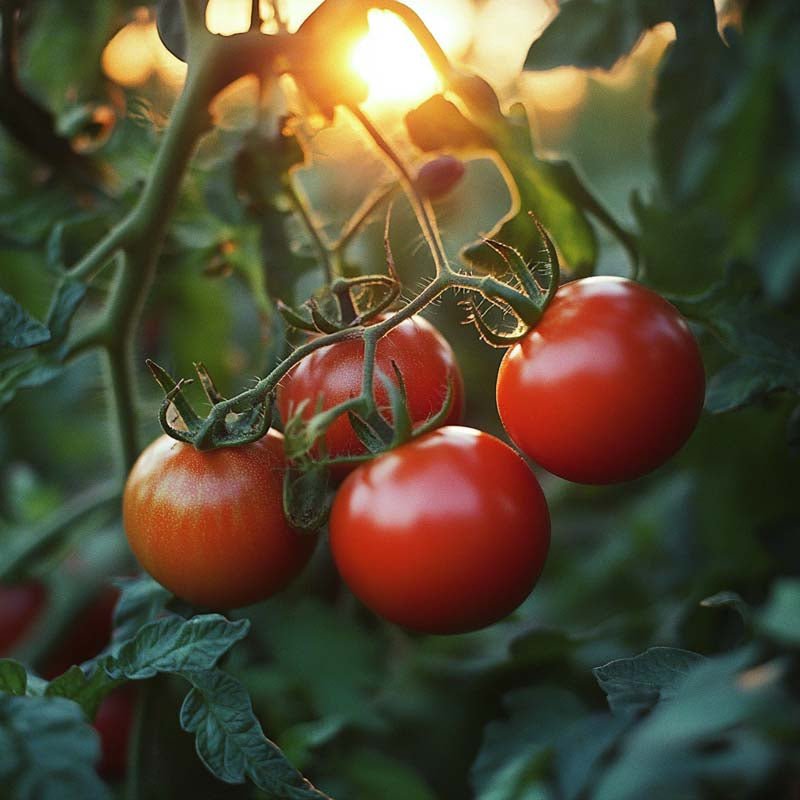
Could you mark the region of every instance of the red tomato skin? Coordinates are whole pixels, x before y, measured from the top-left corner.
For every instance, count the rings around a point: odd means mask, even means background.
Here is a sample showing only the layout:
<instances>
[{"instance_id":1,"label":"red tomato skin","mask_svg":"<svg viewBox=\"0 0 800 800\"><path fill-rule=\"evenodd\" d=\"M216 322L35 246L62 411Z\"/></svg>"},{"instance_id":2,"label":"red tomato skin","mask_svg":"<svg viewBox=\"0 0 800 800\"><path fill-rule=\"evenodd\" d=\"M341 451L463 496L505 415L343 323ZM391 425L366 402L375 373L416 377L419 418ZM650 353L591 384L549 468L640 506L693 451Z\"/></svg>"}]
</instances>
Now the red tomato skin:
<instances>
[{"instance_id":1,"label":"red tomato skin","mask_svg":"<svg viewBox=\"0 0 800 800\"><path fill-rule=\"evenodd\" d=\"M123 520L129 544L143 568L175 595L197 606L222 609L240 607L260 601L283 589L306 565L315 547L317 536L299 533L290 527L283 513L282 490L285 463L281 433L272 430L263 439L248 445L203 452L163 435L145 449L130 472L123 496Z\"/></svg>"},{"instance_id":2,"label":"red tomato skin","mask_svg":"<svg viewBox=\"0 0 800 800\"><path fill-rule=\"evenodd\" d=\"M0 586L0 657L7 656L24 636L30 627L40 615L46 604L46 591L43 585L37 582L29 582L14 585Z\"/></svg>"},{"instance_id":3,"label":"red tomato skin","mask_svg":"<svg viewBox=\"0 0 800 800\"><path fill-rule=\"evenodd\" d=\"M332 554L343 580L367 607L387 620L414 631L437 634L463 633L485 627L510 614L531 592L543 568L549 546L550 524L547 502L537 480L522 458L503 442L481 431L450 425L426 434L357 468L342 485L334 501L329 524Z\"/></svg>"},{"instance_id":4,"label":"red tomato skin","mask_svg":"<svg viewBox=\"0 0 800 800\"><path fill-rule=\"evenodd\" d=\"M97 768L99 775L108 781L118 780L124 776L127 767L129 739L135 716L136 692L135 686L130 684L114 690L101 702L92 724L100 736L101 742L101 758Z\"/></svg>"},{"instance_id":5,"label":"red tomato skin","mask_svg":"<svg viewBox=\"0 0 800 800\"><path fill-rule=\"evenodd\" d=\"M570 282L561 287L539 323L525 338L507 351L499 368L496 389L497 406L504 427L517 446L539 465L556 475L577 483L606 484L636 479L661 465L679 450L694 430L703 406L705 386L704 368L698 346L682 315L662 297L647 288L623 278L600 276Z\"/></svg>"},{"instance_id":6,"label":"red tomato skin","mask_svg":"<svg viewBox=\"0 0 800 800\"><path fill-rule=\"evenodd\" d=\"M413 424L422 423L440 410L446 395L448 382L452 385L452 408L443 424L458 424L463 417L464 403L463 379L452 348L440 333L422 317L414 316L402 322L379 340L376 350L376 373L373 384L377 403L384 418L391 422L387 391L377 375L378 369L393 379L394 375L391 362L395 361L404 379L409 409ZM313 416L318 397L322 397L322 410L327 409L361 393L364 346L362 340L348 340L321 348L308 355L290 371L280 384L277 396L277 405L284 423L305 399L309 401L301 414L305 420ZM358 439L346 414L337 419L326 432L325 441L329 456L334 457L363 454L367 451ZM334 476L342 477L352 471L352 467L338 467Z\"/></svg>"}]
</instances>

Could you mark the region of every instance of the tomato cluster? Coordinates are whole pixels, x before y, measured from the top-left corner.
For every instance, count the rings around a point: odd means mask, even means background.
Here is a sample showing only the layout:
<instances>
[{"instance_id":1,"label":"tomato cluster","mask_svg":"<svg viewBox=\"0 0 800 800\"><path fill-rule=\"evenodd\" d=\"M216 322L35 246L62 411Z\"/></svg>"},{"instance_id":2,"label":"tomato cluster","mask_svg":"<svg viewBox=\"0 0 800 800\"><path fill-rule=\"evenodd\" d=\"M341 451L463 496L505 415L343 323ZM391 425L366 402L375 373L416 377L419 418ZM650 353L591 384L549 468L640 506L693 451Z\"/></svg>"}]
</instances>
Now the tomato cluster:
<instances>
[{"instance_id":1,"label":"tomato cluster","mask_svg":"<svg viewBox=\"0 0 800 800\"><path fill-rule=\"evenodd\" d=\"M406 387L408 412L414 427L434 416L450 392L453 406L443 425L335 477L344 480L335 495L329 519L330 549L343 580L366 606L385 619L412 630L439 634L472 631L506 617L529 595L542 570L549 546L550 520L546 499L533 472L517 451L487 433L458 426L463 408L463 382L451 347L430 324L415 316L400 323L378 342L375 373L398 370ZM522 452L555 475L582 483L608 483L636 478L663 464L685 442L698 420L704 395L704 372L697 344L679 312L655 293L629 280L591 277L561 286L538 325L504 355L496 385L499 415L509 435ZM204 453L164 436L145 450L130 475L124 497L125 526L131 546L144 568L179 596L201 606L234 607L262 600L284 587L301 571L315 549L315 536L292 530L283 514L282 487L285 466L281 435L273 432L255 444ZM364 342L354 338L316 350L295 366L280 385L276 404L285 419L297 413L305 418L361 394ZM322 450L329 457L365 455L367 451L344 414L327 429ZM373 390L380 415L392 423L385 387L376 380Z\"/></svg>"}]
</instances>

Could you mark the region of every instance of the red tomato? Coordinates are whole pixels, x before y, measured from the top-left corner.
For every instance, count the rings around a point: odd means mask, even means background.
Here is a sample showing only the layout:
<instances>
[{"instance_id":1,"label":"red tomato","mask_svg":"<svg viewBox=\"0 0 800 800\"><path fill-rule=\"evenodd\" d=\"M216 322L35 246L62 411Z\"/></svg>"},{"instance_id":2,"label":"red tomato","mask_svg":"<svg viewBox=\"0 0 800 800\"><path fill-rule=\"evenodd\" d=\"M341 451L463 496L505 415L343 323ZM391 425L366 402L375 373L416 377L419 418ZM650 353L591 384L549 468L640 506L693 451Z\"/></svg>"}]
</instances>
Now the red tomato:
<instances>
[{"instance_id":1,"label":"red tomato","mask_svg":"<svg viewBox=\"0 0 800 800\"><path fill-rule=\"evenodd\" d=\"M120 779L126 771L128 743L134 719L136 700L136 690L134 685L129 684L113 691L101 702L92 725L100 735L101 743L101 759L97 769L98 773L107 780Z\"/></svg>"},{"instance_id":2,"label":"red tomato","mask_svg":"<svg viewBox=\"0 0 800 800\"><path fill-rule=\"evenodd\" d=\"M129 475L123 497L123 521L130 546L143 568L170 591L195 605L222 609L244 606L265 599L286 586L303 569L315 548L316 536L300 534L288 526L283 510L282 497L285 462L281 434L272 431L261 440L248 445L203 452L164 435L149 445L140 456Z\"/></svg>"},{"instance_id":3,"label":"red tomato","mask_svg":"<svg viewBox=\"0 0 800 800\"><path fill-rule=\"evenodd\" d=\"M46 592L44 586L36 581L22 584L6 586L0 586L0 658L8 655L39 616L46 603Z\"/></svg>"},{"instance_id":4,"label":"red tomato","mask_svg":"<svg viewBox=\"0 0 800 800\"><path fill-rule=\"evenodd\" d=\"M633 281L612 277L593 277L562 285L537 326L520 342L508 350L499 369L496 389L499 415L511 439L538 464L562 478L581 483L604 484L634 479L661 465L683 445L696 426L703 404L705 383L703 366L697 343L679 312L659 295Z\"/></svg>"},{"instance_id":5,"label":"red tomato","mask_svg":"<svg viewBox=\"0 0 800 800\"><path fill-rule=\"evenodd\" d=\"M464 163L459 159L450 155L442 155L423 164L418 171L416 179L417 188L422 195L433 200L444 197L459 183L465 172Z\"/></svg>"},{"instance_id":6,"label":"red tomato","mask_svg":"<svg viewBox=\"0 0 800 800\"><path fill-rule=\"evenodd\" d=\"M463 414L463 381L453 350L438 331L422 317L414 316L391 330L379 341L376 350L376 375L374 381L374 391L381 413L387 421L391 421L387 392L377 375L378 369L390 377L395 376L390 362L395 362L404 379L412 422L420 424L439 411L446 395L448 382L452 385L452 406L444 425L460 422ZM277 397L278 408L285 422L305 399L309 401L303 411L303 418L308 419L314 414L318 397L322 396L322 408L327 409L360 394L363 364L363 341L349 340L321 348L307 356L289 372L280 385ZM345 414L337 419L327 431L325 440L330 457L362 454L366 452ZM343 468L336 473L342 476L352 470Z\"/></svg>"},{"instance_id":7,"label":"red tomato","mask_svg":"<svg viewBox=\"0 0 800 800\"><path fill-rule=\"evenodd\" d=\"M341 576L356 596L375 613L403 627L422 632L442 634L466 632L487 626L511 613L529 594L542 571L549 545L550 526L548 508L537 479L519 455L497 438L473 429L449 426L422 436L359 467L345 481L336 496L330 518L330 545Z\"/></svg>"}]
</instances>

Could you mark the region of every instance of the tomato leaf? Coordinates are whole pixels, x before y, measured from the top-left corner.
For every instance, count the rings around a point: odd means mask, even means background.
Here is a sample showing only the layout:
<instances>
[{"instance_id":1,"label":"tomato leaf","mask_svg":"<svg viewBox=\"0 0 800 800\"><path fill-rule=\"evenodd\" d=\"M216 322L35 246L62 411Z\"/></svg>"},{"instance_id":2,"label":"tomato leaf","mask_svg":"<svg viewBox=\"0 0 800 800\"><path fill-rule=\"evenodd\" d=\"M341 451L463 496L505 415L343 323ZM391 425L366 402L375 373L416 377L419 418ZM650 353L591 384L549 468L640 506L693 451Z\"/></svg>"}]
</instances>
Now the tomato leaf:
<instances>
[{"instance_id":1,"label":"tomato leaf","mask_svg":"<svg viewBox=\"0 0 800 800\"><path fill-rule=\"evenodd\" d=\"M23 307L18 304L14 298L4 292L0 291L0 349L23 349L39 345L50 340L51 334L47 326L30 316Z\"/></svg>"},{"instance_id":2,"label":"tomato leaf","mask_svg":"<svg viewBox=\"0 0 800 800\"><path fill-rule=\"evenodd\" d=\"M610 708L615 714L634 715L653 706L662 699L672 697L683 679L693 666L704 660L704 656L689 651L666 647L654 647L635 657L616 660L593 670L595 677L607 696Z\"/></svg>"},{"instance_id":3,"label":"tomato leaf","mask_svg":"<svg viewBox=\"0 0 800 800\"><path fill-rule=\"evenodd\" d=\"M109 678L103 670L95 668L88 678L80 666L74 665L64 673L49 683L44 694L49 697L63 697L79 704L89 720L93 719L101 702L118 683Z\"/></svg>"},{"instance_id":4,"label":"tomato leaf","mask_svg":"<svg viewBox=\"0 0 800 800\"><path fill-rule=\"evenodd\" d=\"M800 579L792 578L784 578L776 581L773 586L767 603L758 616L758 628L766 637L790 647L800 648Z\"/></svg>"},{"instance_id":5,"label":"tomato leaf","mask_svg":"<svg viewBox=\"0 0 800 800\"><path fill-rule=\"evenodd\" d=\"M0 662L0 692L16 695L25 695L27 687L27 673L23 665L18 662L11 659L2 659Z\"/></svg>"},{"instance_id":6,"label":"tomato leaf","mask_svg":"<svg viewBox=\"0 0 800 800\"><path fill-rule=\"evenodd\" d=\"M206 614L186 620L174 615L148 624L141 628L133 638L122 644L116 652L105 661L104 666L107 674L113 679L141 680L151 678L160 673L210 669L233 645L247 635L250 625L246 619L233 622L218 614Z\"/></svg>"},{"instance_id":7,"label":"tomato leaf","mask_svg":"<svg viewBox=\"0 0 800 800\"><path fill-rule=\"evenodd\" d=\"M253 712L251 701L244 686L230 675L217 670L182 673L193 687L184 700L180 714L181 727L188 732L195 734L197 753L209 770L219 779L232 784L243 783L246 777L276 800L323 800L326 796L317 790L290 765L277 746L265 737L258 721Z\"/></svg>"},{"instance_id":8,"label":"tomato leaf","mask_svg":"<svg viewBox=\"0 0 800 800\"><path fill-rule=\"evenodd\" d=\"M112 644L118 645L133 637L142 626L154 620L172 598L172 594L148 575L144 574L137 578L119 578L114 582L122 591L114 610Z\"/></svg>"},{"instance_id":9,"label":"tomato leaf","mask_svg":"<svg viewBox=\"0 0 800 800\"><path fill-rule=\"evenodd\" d=\"M97 775L94 766L100 758L99 736L88 724L80 707L73 702L59 697L19 697L3 694L0 698L0 783L6 796L21 800L62 800L69 797L91 798L95 800L105 800L112 795Z\"/></svg>"}]
</instances>

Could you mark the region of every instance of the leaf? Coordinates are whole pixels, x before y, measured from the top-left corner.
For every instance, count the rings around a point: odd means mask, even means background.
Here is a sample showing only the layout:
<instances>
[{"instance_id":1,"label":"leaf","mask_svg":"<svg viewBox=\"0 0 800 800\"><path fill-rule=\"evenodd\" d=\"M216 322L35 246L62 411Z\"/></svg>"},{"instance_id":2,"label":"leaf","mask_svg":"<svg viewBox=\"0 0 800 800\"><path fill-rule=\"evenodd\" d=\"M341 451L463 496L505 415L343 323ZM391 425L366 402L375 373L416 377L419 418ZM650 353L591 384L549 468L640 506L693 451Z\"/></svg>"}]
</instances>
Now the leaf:
<instances>
[{"instance_id":1,"label":"leaf","mask_svg":"<svg viewBox=\"0 0 800 800\"><path fill-rule=\"evenodd\" d=\"M44 694L49 697L62 697L71 700L80 705L89 720L93 719L101 702L110 691L116 686L117 682L110 679L102 669L94 669L89 678L80 666L74 665L64 673L49 683L46 688Z\"/></svg>"},{"instance_id":2,"label":"leaf","mask_svg":"<svg viewBox=\"0 0 800 800\"><path fill-rule=\"evenodd\" d=\"M185 62L187 58L187 41L184 17L180 0L159 0L158 5L156 22L158 35L165 47L177 58Z\"/></svg>"},{"instance_id":3,"label":"leaf","mask_svg":"<svg viewBox=\"0 0 800 800\"><path fill-rule=\"evenodd\" d=\"M660 700L672 697L691 668L704 660L704 656L689 651L666 647L654 647L635 657L616 660L593 670L595 677L607 696L610 708L614 714L634 715L647 710L657 704Z\"/></svg>"},{"instance_id":4,"label":"leaf","mask_svg":"<svg viewBox=\"0 0 800 800\"><path fill-rule=\"evenodd\" d=\"M18 697L0 694L0 783L6 797L23 800L107 800L111 795L96 773L95 766L100 756L99 736L88 724L79 706L68 700L57 697Z\"/></svg>"},{"instance_id":5,"label":"leaf","mask_svg":"<svg viewBox=\"0 0 800 800\"><path fill-rule=\"evenodd\" d=\"M27 673L23 665L11 659L2 659L0 662L0 692L16 695L25 695L27 687Z\"/></svg>"},{"instance_id":6,"label":"leaf","mask_svg":"<svg viewBox=\"0 0 800 800\"><path fill-rule=\"evenodd\" d=\"M33 318L9 295L4 292L0 291L0 348L23 349L39 345L50 340L51 336L48 327Z\"/></svg>"},{"instance_id":7,"label":"leaf","mask_svg":"<svg viewBox=\"0 0 800 800\"><path fill-rule=\"evenodd\" d=\"M154 677L157 673L211 669L222 655L248 634L249 620L230 621L218 614L206 614L186 620L174 615L148 624L141 628L134 637L123 644L105 663L106 673L113 679L141 680Z\"/></svg>"},{"instance_id":8,"label":"leaf","mask_svg":"<svg viewBox=\"0 0 800 800\"><path fill-rule=\"evenodd\" d=\"M506 695L502 701L509 718L492 722L486 727L480 750L471 770L470 776L477 800L524 800L541 796L555 737L581 716L583 709L576 697L568 691L555 687L542 686L516 690Z\"/></svg>"},{"instance_id":9,"label":"leaf","mask_svg":"<svg viewBox=\"0 0 800 800\"><path fill-rule=\"evenodd\" d=\"M758 626L761 632L771 639L790 647L800 647L800 579L792 578L784 578L776 581L773 585L770 596L766 605L758 615Z\"/></svg>"},{"instance_id":10,"label":"leaf","mask_svg":"<svg viewBox=\"0 0 800 800\"><path fill-rule=\"evenodd\" d=\"M608 70L622 57L630 52L647 29L670 19L671 4L652 0L564 0L559 7L559 13L530 48L524 64L525 70L547 70L566 65L571 65L588 69L598 67Z\"/></svg>"},{"instance_id":11,"label":"leaf","mask_svg":"<svg viewBox=\"0 0 800 800\"><path fill-rule=\"evenodd\" d=\"M243 783L246 776L275 800L322 800L326 796L318 791L291 766L277 747L265 737L253 712L251 701L244 686L231 676L219 671L185 672L184 677L192 683L193 689L187 694L180 712L181 727L188 732L195 734L198 755L207 767L217 778L228 783Z\"/></svg>"},{"instance_id":12,"label":"leaf","mask_svg":"<svg viewBox=\"0 0 800 800\"><path fill-rule=\"evenodd\" d=\"M701 606L709 608L729 608L738 614L745 626L749 626L752 613L750 607L742 598L738 593L731 591L722 591L704 599L700 603Z\"/></svg>"},{"instance_id":13,"label":"leaf","mask_svg":"<svg viewBox=\"0 0 800 800\"><path fill-rule=\"evenodd\" d=\"M69 331L70 322L85 296L87 288L85 284L70 278L65 278L59 285L53 298L48 314L47 323L52 335L53 342L62 342Z\"/></svg>"},{"instance_id":14,"label":"leaf","mask_svg":"<svg viewBox=\"0 0 800 800\"><path fill-rule=\"evenodd\" d=\"M172 598L171 593L146 574L136 578L119 578L114 583L122 590L114 611L112 643L118 645L134 636L141 627L150 622L163 610Z\"/></svg>"}]
</instances>

